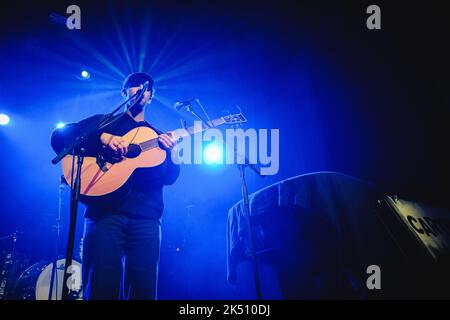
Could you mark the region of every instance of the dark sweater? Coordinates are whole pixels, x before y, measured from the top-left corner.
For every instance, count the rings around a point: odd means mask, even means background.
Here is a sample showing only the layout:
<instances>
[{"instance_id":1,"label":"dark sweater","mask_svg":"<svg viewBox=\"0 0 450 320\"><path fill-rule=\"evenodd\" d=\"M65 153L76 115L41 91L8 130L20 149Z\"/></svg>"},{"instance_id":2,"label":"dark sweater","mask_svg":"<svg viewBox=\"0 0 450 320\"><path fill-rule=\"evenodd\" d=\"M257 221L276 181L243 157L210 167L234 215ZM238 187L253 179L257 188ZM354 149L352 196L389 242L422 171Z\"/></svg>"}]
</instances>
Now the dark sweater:
<instances>
[{"instance_id":1,"label":"dark sweater","mask_svg":"<svg viewBox=\"0 0 450 320\"><path fill-rule=\"evenodd\" d=\"M108 214L120 214L139 219L159 219L163 212L164 207L163 200L163 186L173 184L179 176L180 167L171 161L170 152L167 152L166 160L159 166L151 168L139 168L135 170L128 181L119 189L105 196L95 197L83 196L81 199L87 208L84 216L95 219ZM154 128L146 121L136 122L132 117L127 114L123 114L119 119L116 115L115 121L86 141L83 145L88 156L95 156L100 153L102 146L100 139L100 135L104 132L121 137L134 128L142 126L150 127L161 135L161 131ZM77 136L92 126L96 126L101 120L104 115L96 115L76 123L69 124L60 129L55 129L52 134L51 140L51 144L55 152L58 153Z\"/></svg>"}]
</instances>

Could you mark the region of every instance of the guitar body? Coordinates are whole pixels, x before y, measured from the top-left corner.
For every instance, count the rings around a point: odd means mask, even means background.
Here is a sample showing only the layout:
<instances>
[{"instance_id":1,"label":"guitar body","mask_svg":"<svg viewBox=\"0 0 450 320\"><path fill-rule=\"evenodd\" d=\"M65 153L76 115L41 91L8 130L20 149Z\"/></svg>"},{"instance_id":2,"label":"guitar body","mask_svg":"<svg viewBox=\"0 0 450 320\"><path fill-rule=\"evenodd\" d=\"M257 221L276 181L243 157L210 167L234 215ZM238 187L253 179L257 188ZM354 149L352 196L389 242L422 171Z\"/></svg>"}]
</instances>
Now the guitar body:
<instances>
[{"instance_id":1,"label":"guitar body","mask_svg":"<svg viewBox=\"0 0 450 320\"><path fill-rule=\"evenodd\" d=\"M129 143L128 152L125 158L119 161L115 160L110 149L105 147L104 153L93 157L85 156L83 162L81 169L81 179L80 194L84 196L103 196L111 193L123 186L137 168L144 168L155 167L163 163L166 157L166 150L159 148L158 137L158 133L148 127L139 127L133 129L122 137L125 141ZM202 124L201 128L193 127L183 129L173 137L177 140L186 136L201 132L205 130L209 127L216 127L225 124L240 124L247 121L243 115L239 113L218 118L210 121L209 126ZM72 177L76 177L76 157L69 155L62 159L62 164L63 174L67 183L72 187ZM73 166L75 171L72 173Z\"/></svg>"},{"instance_id":2,"label":"guitar body","mask_svg":"<svg viewBox=\"0 0 450 320\"><path fill-rule=\"evenodd\" d=\"M136 158L125 158L119 162L109 161L107 160L103 165L99 165L97 157L85 157L83 163L81 171L81 181L80 194L88 196L100 196L108 194L120 188L129 178L136 168L154 167L163 163L166 157L166 151L158 147L141 152ZM148 127L138 127L133 129L123 136L123 139L130 144L138 144L158 137L158 134L152 129ZM68 184L72 185L72 170L73 156L69 155L62 159L63 174ZM76 173L76 156L73 176L75 179Z\"/></svg>"}]
</instances>

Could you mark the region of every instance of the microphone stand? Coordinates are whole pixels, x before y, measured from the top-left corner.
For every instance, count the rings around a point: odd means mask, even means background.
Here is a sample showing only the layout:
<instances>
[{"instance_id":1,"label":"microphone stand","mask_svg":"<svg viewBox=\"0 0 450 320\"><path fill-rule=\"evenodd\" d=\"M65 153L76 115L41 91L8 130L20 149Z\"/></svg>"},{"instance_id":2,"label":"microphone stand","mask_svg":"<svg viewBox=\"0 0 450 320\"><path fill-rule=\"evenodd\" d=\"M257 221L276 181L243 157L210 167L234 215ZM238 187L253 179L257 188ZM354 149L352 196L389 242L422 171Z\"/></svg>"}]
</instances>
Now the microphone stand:
<instances>
[{"instance_id":1,"label":"microphone stand","mask_svg":"<svg viewBox=\"0 0 450 320\"><path fill-rule=\"evenodd\" d=\"M148 82L146 82L141 90L126 100L110 113L105 115L101 119L101 121L94 126L89 127L86 131L75 138L72 143L66 146L57 156L52 159L52 163L56 164L61 161L64 157L70 154L73 156L72 165L71 193L70 206L70 215L69 230L67 244L64 275L62 295L62 300L68 300L70 291L68 284L69 275L68 270L72 263L77 215L81 183L81 170L86 150L82 146L88 139L98 133L112 122L112 118L117 112L121 108L135 98L137 99L129 109L133 108L141 99L148 86ZM76 163L77 167L75 181L73 176L75 165L75 155L77 159ZM124 113L118 116L123 116Z\"/></svg>"},{"instance_id":2,"label":"microphone stand","mask_svg":"<svg viewBox=\"0 0 450 320\"><path fill-rule=\"evenodd\" d=\"M258 300L262 300L262 293L261 289L259 269L256 254L253 234L252 229L252 224L250 210L249 198L246 180L245 179L245 168L250 167L254 171L261 177L264 177L257 166L248 163L248 159L245 157L245 164L237 164L238 169L240 173L241 187L241 191L243 200L243 209L248 231L248 237L250 250L250 254L252 262L252 272L254 280L256 294Z\"/></svg>"},{"instance_id":3,"label":"microphone stand","mask_svg":"<svg viewBox=\"0 0 450 320\"><path fill-rule=\"evenodd\" d=\"M60 179L59 192L58 209L55 228L56 228L56 238L55 255L52 262L52 269L50 285L48 297L48 300L52 300L53 290L55 290L55 300L58 300L58 283L57 264L59 252L59 247L61 228L61 220L62 202L64 187L64 176L61 176Z\"/></svg>"},{"instance_id":4,"label":"microphone stand","mask_svg":"<svg viewBox=\"0 0 450 320\"><path fill-rule=\"evenodd\" d=\"M249 159L245 156L238 154L237 155L244 159L244 164L237 164L238 169L240 173L241 189L242 196L244 216L246 217L246 221L248 232L248 238L252 263L252 272L254 280L256 294L258 300L262 300L262 293L261 289L259 269L256 254L252 229L252 224L250 212L250 208L248 191L247 184L245 178L245 168L248 167L251 169L261 177L264 178L265 176L261 174L260 168L254 164L249 163ZM192 108L190 104L189 104L186 109L197 118L201 121L205 122ZM203 112L211 123L214 126L204 108L200 103L198 99L196 99L197 103L201 106ZM209 128L213 128L207 122L206 122Z\"/></svg>"},{"instance_id":5,"label":"microphone stand","mask_svg":"<svg viewBox=\"0 0 450 320\"><path fill-rule=\"evenodd\" d=\"M208 123L211 123L213 127L215 127L210 118L208 114L202 104L201 104L199 99L197 97L196 101L202 110L208 121L206 123L210 129L211 128L212 128L210 124ZM191 109L191 105L189 105L188 108L188 110ZM191 113L195 114L194 110L193 110L189 112L193 112ZM205 122L204 120L201 121Z\"/></svg>"},{"instance_id":6,"label":"microphone stand","mask_svg":"<svg viewBox=\"0 0 450 320\"><path fill-rule=\"evenodd\" d=\"M211 128L215 125L212 126L199 115L195 112L191 106L189 106L191 105L187 106L186 110L192 114L198 119L204 123L206 123L206 125L210 128Z\"/></svg>"}]
</instances>

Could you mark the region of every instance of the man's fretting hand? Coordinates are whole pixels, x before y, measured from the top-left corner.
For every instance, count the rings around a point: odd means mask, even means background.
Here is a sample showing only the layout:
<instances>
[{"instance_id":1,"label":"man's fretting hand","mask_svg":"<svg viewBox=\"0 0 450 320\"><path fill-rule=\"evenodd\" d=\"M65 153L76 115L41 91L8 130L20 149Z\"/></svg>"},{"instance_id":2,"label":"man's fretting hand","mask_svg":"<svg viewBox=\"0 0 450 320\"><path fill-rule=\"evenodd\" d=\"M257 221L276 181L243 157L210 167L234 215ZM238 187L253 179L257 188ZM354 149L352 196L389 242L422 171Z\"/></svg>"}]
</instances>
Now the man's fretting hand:
<instances>
[{"instance_id":1,"label":"man's fretting hand","mask_svg":"<svg viewBox=\"0 0 450 320\"><path fill-rule=\"evenodd\" d=\"M177 143L178 142L174 139L173 135L174 134L170 131L165 134L163 134L159 135L158 139L161 146L163 148L167 150L170 150L174 148Z\"/></svg>"}]
</instances>

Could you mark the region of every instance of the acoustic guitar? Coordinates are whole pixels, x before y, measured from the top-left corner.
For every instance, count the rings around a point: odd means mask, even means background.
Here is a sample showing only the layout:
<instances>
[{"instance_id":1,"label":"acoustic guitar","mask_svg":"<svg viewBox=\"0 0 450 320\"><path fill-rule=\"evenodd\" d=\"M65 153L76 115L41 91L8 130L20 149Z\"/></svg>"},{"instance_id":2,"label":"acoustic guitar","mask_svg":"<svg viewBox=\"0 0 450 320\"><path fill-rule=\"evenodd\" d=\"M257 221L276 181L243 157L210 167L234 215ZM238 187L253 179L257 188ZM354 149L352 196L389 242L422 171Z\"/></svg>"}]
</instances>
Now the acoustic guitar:
<instances>
[{"instance_id":1,"label":"acoustic guitar","mask_svg":"<svg viewBox=\"0 0 450 320\"><path fill-rule=\"evenodd\" d=\"M87 196L101 196L106 195L120 188L130 177L135 169L142 168L155 167L163 163L166 157L166 151L159 146L158 135L154 130L148 127L138 127L131 130L122 137L125 141L129 143L127 154L119 160L113 158L110 149L105 147L102 153L94 157L85 156L83 162L81 169L81 177L80 194ZM75 160L73 155L68 155L62 159L62 166L63 174L69 186L73 186L71 177L75 177L77 168L73 164ZM239 113L218 118L210 121L209 126L216 127L225 124L239 124L247 121L243 115ZM196 126L187 128L174 136L177 141L184 137L207 130L209 127L204 124L201 126Z\"/></svg>"}]
</instances>

